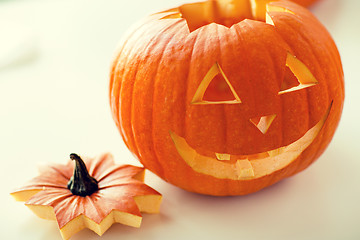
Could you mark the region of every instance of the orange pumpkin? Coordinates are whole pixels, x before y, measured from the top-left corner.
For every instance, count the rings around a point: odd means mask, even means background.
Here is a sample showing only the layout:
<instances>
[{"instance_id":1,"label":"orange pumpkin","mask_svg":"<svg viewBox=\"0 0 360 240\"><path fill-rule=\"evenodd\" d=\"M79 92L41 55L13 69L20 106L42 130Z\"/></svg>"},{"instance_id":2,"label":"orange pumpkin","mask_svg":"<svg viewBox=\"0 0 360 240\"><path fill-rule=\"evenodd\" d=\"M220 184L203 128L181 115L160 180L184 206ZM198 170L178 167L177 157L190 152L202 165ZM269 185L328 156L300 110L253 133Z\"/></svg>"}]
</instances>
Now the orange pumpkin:
<instances>
[{"instance_id":1,"label":"orange pumpkin","mask_svg":"<svg viewBox=\"0 0 360 240\"><path fill-rule=\"evenodd\" d=\"M305 6L309 6L313 4L315 2L319 0L290 0L298 4Z\"/></svg>"},{"instance_id":2,"label":"orange pumpkin","mask_svg":"<svg viewBox=\"0 0 360 240\"><path fill-rule=\"evenodd\" d=\"M148 186L144 182L144 169L130 165L116 165L111 154L103 154L95 158L84 158L84 160L76 154L71 154L70 158L76 162L74 168L74 163L70 161L66 164L55 164L43 166L40 170L40 175L34 178L24 186L11 193L14 198L19 201L25 201L25 204L37 215L42 218L57 221L61 235L64 240L68 239L77 232L85 228L89 228L101 236L113 223L120 223L135 227L140 227L142 217L140 212L155 213L159 212L162 196L156 191Z\"/></svg>"},{"instance_id":3,"label":"orange pumpkin","mask_svg":"<svg viewBox=\"0 0 360 240\"><path fill-rule=\"evenodd\" d=\"M333 40L325 28L307 9L288 1L253 1L239 0L235 1L220 0L188 4L152 15L141 22L122 40L113 63L110 84L110 103L114 120L127 146L138 158L144 166L165 180L188 191L213 195L242 195L252 193L304 170L321 155L333 137L342 112L344 97L343 71L338 51Z\"/></svg>"}]
</instances>

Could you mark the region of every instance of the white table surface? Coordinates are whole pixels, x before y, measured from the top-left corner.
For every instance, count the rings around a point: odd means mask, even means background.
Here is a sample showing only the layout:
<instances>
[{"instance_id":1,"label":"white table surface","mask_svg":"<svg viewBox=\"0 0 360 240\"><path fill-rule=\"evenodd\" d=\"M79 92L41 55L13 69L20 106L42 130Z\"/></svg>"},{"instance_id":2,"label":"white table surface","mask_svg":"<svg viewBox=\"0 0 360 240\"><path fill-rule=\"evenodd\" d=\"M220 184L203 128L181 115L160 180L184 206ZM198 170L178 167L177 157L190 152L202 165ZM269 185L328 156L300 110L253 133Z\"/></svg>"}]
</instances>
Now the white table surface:
<instances>
[{"instance_id":1,"label":"white table surface","mask_svg":"<svg viewBox=\"0 0 360 240\"><path fill-rule=\"evenodd\" d=\"M37 175L37 164L43 162L62 162L68 159L68 153L75 152L90 156L109 151L115 156L116 162L140 165L125 147L111 117L108 102L108 82L109 62L118 41L126 29L137 20L152 12L178 5L182 0L32 0L0 1L0 189L0 239L61 239L56 223L38 218L20 202L16 202L9 194L15 188ZM247 196L218 198L188 193L165 182L147 171L146 182L163 194L164 198L160 215L144 215L141 229L115 224L103 235L102 239L205 239L328 240L360 240L360 129L359 125L360 85L360 22L359 18L360 0L322 0L311 9L327 27L338 45L344 65L346 84L346 99L342 120L334 138L328 149L316 163L302 173L257 193ZM89 230L83 230L71 239L100 239L97 235Z\"/></svg>"}]
</instances>

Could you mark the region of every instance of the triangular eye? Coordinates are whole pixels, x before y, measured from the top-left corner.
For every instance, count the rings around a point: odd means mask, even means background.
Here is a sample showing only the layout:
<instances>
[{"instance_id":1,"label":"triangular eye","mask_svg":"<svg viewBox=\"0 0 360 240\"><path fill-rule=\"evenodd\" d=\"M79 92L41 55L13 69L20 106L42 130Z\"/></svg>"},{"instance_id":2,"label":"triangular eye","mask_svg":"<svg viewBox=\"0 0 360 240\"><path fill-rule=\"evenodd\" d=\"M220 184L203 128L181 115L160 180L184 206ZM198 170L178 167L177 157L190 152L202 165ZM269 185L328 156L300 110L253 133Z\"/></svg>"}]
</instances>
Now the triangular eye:
<instances>
[{"instance_id":1,"label":"triangular eye","mask_svg":"<svg viewBox=\"0 0 360 240\"><path fill-rule=\"evenodd\" d=\"M318 84L318 82L311 72L306 66L304 63L299 60L294 56L292 54L288 53L286 61L286 65L287 69L286 70L284 79L281 86L280 92L278 93L279 95L299 90L313 86L317 84Z\"/></svg>"},{"instance_id":2,"label":"triangular eye","mask_svg":"<svg viewBox=\"0 0 360 240\"><path fill-rule=\"evenodd\" d=\"M234 104L241 103L241 101L237 94L224 73L217 62L210 69L205 76L199 86L190 104Z\"/></svg>"}]
</instances>

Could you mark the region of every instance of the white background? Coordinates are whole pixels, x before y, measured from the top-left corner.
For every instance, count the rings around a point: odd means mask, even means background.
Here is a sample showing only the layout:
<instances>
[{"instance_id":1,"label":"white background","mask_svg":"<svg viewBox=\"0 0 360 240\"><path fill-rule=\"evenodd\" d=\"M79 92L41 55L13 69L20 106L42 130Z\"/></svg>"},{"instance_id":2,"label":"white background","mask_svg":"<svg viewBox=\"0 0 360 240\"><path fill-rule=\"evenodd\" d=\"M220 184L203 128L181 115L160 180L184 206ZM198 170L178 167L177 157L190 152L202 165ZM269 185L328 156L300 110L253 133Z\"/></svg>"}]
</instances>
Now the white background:
<instances>
[{"instance_id":1,"label":"white background","mask_svg":"<svg viewBox=\"0 0 360 240\"><path fill-rule=\"evenodd\" d=\"M37 174L37 164L43 162L65 162L71 152L92 156L108 151L113 153L117 163L139 164L125 147L111 117L108 101L108 76L110 61L117 43L126 29L137 20L150 13L179 5L182 0L42 0L0 1L0 195L0 239L61 239L55 222L39 219L21 203L13 200L9 193ZM322 0L311 9L327 27L337 43L344 65L346 85L346 100L342 119L333 141L319 160L304 172L255 194L239 197L209 197L186 192L167 183L148 172L146 182L163 194L164 198L160 215L144 215L142 226L138 229L115 224L103 235L102 239L210 239L323 240L360 240L360 129L359 125L360 85L360 22L359 18L360 0ZM100 239L97 235L89 230L85 230L75 235L72 239Z\"/></svg>"}]
</instances>

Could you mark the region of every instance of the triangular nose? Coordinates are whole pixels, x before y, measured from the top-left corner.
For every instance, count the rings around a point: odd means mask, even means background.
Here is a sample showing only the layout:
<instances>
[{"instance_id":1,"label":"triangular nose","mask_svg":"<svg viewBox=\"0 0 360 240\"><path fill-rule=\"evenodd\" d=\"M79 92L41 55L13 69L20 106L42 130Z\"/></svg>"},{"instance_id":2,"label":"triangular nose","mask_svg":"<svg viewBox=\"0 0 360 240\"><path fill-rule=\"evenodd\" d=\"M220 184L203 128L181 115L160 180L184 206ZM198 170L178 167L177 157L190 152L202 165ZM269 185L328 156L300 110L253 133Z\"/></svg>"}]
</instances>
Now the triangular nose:
<instances>
[{"instance_id":1,"label":"triangular nose","mask_svg":"<svg viewBox=\"0 0 360 240\"><path fill-rule=\"evenodd\" d=\"M269 115L260 117L255 117L250 119L250 120L258 129L260 131L264 134L266 134L266 133L270 127L276 116L276 114L271 114L273 115Z\"/></svg>"}]
</instances>

